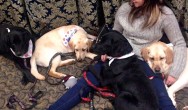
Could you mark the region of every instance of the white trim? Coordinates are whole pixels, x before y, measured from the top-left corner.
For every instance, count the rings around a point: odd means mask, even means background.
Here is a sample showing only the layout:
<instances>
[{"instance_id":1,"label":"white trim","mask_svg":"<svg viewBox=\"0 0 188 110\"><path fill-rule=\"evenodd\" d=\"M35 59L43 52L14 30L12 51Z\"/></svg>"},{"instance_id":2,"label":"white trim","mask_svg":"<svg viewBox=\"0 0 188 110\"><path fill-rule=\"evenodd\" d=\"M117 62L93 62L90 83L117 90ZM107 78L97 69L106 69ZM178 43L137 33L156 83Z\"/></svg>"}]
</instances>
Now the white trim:
<instances>
[{"instance_id":1,"label":"white trim","mask_svg":"<svg viewBox=\"0 0 188 110\"><path fill-rule=\"evenodd\" d=\"M10 29L8 28L6 28L8 32L9 33L10 33Z\"/></svg>"},{"instance_id":2,"label":"white trim","mask_svg":"<svg viewBox=\"0 0 188 110\"><path fill-rule=\"evenodd\" d=\"M107 57L110 61L109 62L109 66L110 66L112 62L116 59L123 59L128 58L136 54L134 52L130 52L129 54L124 55L120 57L113 57L109 56Z\"/></svg>"}]
</instances>

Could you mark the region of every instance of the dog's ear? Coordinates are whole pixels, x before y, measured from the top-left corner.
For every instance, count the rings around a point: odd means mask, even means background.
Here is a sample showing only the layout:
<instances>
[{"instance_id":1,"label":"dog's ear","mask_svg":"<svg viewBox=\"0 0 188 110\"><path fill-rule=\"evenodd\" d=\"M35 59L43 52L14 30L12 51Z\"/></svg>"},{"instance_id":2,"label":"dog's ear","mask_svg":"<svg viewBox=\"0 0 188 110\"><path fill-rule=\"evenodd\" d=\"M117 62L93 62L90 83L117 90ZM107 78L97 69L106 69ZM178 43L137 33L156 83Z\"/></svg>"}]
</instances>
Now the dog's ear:
<instances>
[{"instance_id":1,"label":"dog's ear","mask_svg":"<svg viewBox=\"0 0 188 110\"><path fill-rule=\"evenodd\" d=\"M92 41L96 40L97 37L93 35L89 34L87 34L87 38L90 39L92 40L90 41L94 40Z\"/></svg>"},{"instance_id":2,"label":"dog's ear","mask_svg":"<svg viewBox=\"0 0 188 110\"><path fill-rule=\"evenodd\" d=\"M91 45L92 47L93 41L89 39L87 40L87 44L88 46L87 51L90 51Z\"/></svg>"},{"instance_id":3,"label":"dog's ear","mask_svg":"<svg viewBox=\"0 0 188 110\"><path fill-rule=\"evenodd\" d=\"M91 47L96 39L96 36L95 36L88 34L87 33L87 37L88 39L87 44L88 46L87 51L90 51Z\"/></svg>"},{"instance_id":4,"label":"dog's ear","mask_svg":"<svg viewBox=\"0 0 188 110\"><path fill-rule=\"evenodd\" d=\"M75 45L74 44L73 40L70 40L69 43L70 48L74 50Z\"/></svg>"},{"instance_id":5,"label":"dog's ear","mask_svg":"<svg viewBox=\"0 0 188 110\"><path fill-rule=\"evenodd\" d=\"M143 58L143 59L147 61L148 60L149 48L147 47L145 47L141 49L141 54Z\"/></svg>"},{"instance_id":6,"label":"dog's ear","mask_svg":"<svg viewBox=\"0 0 188 110\"><path fill-rule=\"evenodd\" d=\"M166 62L167 64L171 64L173 61L173 53L172 48L171 50L168 46L165 50L166 58Z\"/></svg>"}]
</instances>

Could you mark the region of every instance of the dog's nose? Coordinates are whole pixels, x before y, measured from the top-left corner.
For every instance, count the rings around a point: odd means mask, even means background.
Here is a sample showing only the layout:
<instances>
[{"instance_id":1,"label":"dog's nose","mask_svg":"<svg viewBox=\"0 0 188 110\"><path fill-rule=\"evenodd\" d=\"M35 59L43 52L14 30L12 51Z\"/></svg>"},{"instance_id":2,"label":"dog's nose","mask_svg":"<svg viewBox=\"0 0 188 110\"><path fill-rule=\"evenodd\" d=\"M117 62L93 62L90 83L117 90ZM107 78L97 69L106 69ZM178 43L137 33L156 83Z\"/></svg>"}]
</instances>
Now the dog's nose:
<instances>
[{"instance_id":1,"label":"dog's nose","mask_svg":"<svg viewBox=\"0 0 188 110\"><path fill-rule=\"evenodd\" d=\"M154 68L156 69L154 69L156 73L159 73L161 69L160 68L158 65L157 67Z\"/></svg>"},{"instance_id":2,"label":"dog's nose","mask_svg":"<svg viewBox=\"0 0 188 110\"><path fill-rule=\"evenodd\" d=\"M80 62L83 60L80 58L78 58L77 61Z\"/></svg>"},{"instance_id":3,"label":"dog's nose","mask_svg":"<svg viewBox=\"0 0 188 110\"><path fill-rule=\"evenodd\" d=\"M21 56L23 54L21 52L17 52L16 54L17 56Z\"/></svg>"}]
</instances>

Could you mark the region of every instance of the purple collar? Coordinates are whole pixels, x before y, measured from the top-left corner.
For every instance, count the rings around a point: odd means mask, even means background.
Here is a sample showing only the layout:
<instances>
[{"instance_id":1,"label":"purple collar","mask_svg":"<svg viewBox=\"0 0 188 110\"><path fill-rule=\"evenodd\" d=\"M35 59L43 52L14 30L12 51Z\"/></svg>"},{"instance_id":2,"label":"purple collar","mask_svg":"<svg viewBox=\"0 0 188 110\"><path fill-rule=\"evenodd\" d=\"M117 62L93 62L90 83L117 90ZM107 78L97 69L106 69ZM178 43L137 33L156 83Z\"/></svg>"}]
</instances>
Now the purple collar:
<instances>
[{"instance_id":1,"label":"purple collar","mask_svg":"<svg viewBox=\"0 0 188 110\"><path fill-rule=\"evenodd\" d=\"M78 29L74 28L68 31L64 34L63 43L65 46L68 46L68 44L71 38L75 36L73 35L78 31L76 30Z\"/></svg>"}]
</instances>

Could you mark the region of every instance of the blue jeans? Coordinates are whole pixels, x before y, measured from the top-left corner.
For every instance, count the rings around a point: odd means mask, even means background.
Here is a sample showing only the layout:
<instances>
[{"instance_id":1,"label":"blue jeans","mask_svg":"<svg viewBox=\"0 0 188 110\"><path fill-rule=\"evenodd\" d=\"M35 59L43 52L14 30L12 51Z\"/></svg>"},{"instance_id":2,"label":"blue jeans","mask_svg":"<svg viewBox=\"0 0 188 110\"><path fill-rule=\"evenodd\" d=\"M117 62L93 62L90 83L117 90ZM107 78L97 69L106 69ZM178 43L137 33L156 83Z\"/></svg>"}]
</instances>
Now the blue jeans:
<instances>
[{"instance_id":1,"label":"blue jeans","mask_svg":"<svg viewBox=\"0 0 188 110\"><path fill-rule=\"evenodd\" d=\"M148 77L153 76L155 77L151 80L151 82L154 88L156 94L158 98L160 109L161 110L176 110L176 109L168 95L167 90L166 92L166 88L164 84L163 79L160 74L160 77L159 74L155 74L151 69L148 64L144 61L140 60L140 64L143 65L143 69L144 69L146 74Z\"/></svg>"},{"instance_id":2,"label":"blue jeans","mask_svg":"<svg viewBox=\"0 0 188 110\"><path fill-rule=\"evenodd\" d=\"M82 101L81 98L82 97L84 97L88 95L90 91L93 91L93 89L89 86L88 85L86 81L85 81L83 77L79 79L76 85L71 88L61 97L53 104L50 106L48 110L69 110ZM159 100L160 110L176 110L172 103L171 99L169 97L162 79L157 77L151 80L151 81L153 85L154 89L156 92L157 96ZM146 72L147 76L154 76L157 74L153 73L153 72L145 61L141 61L140 59L140 63L143 67L143 68ZM98 86L99 84L99 83L95 77L91 72L89 72L87 73L87 77L94 85ZM97 63L95 66L95 69L99 71L100 71L101 67L101 63ZM81 95L80 92L84 87L84 90Z\"/></svg>"},{"instance_id":3,"label":"blue jeans","mask_svg":"<svg viewBox=\"0 0 188 110\"><path fill-rule=\"evenodd\" d=\"M56 102L50 106L48 110L69 110L82 101L81 97L86 97L89 93L90 92L93 90L88 84L87 86L87 83L83 77L81 78L80 78L76 84L71 88L61 97ZM98 86L99 84L99 83L95 77L91 72L89 72L87 73L87 77L94 85ZM100 65L99 63L95 65L96 71L100 71L101 67L101 63ZM83 93L81 94L80 92L81 90L85 90L81 92Z\"/></svg>"}]
</instances>

